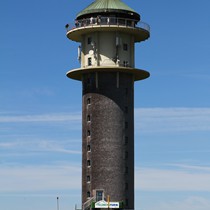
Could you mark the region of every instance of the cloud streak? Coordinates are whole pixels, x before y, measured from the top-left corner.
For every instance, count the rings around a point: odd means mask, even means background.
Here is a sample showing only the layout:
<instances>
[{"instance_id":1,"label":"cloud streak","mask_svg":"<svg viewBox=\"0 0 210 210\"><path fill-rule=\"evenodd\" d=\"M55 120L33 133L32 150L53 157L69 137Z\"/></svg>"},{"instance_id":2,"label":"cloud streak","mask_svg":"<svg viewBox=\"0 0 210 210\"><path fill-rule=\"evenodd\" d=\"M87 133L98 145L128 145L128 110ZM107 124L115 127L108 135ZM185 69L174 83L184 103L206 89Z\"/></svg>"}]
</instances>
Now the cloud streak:
<instances>
[{"instance_id":1,"label":"cloud streak","mask_svg":"<svg viewBox=\"0 0 210 210\"><path fill-rule=\"evenodd\" d=\"M14 116L6 115L8 116L1 115L0 118L0 123L14 123L35 122L56 122L64 122L68 121L77 122L79 123L81 120L81 114L77 113L53 113L51 114L30 115L12 115Z\"/></svg>"},{"instance_id":2,"label":"cloud streak","mask_svg":"<svg viewBox=\"0 0 210 210\"><path fill-rule=\"evenodd\" d=\"M80 177L81 171L80 167L75 166L63 165L58 165L50 166L44 165L46 166L2 166L0 169L1 178L0 181L0 193L22 193L27 191L30 192L42 191L59 190L69 190L80 189Z\"/></svg>"},{"instance_id":3,"label":"cloud streak","mask_svg":"<svg viewBox=\"0 0 210 210\"><path fill-rule=\"evenodd\" d=\"M210 108L136 108L135 110L135 114L136 132L140 131L143 132L173 132L180 131L178 132L193 131L210 131Z\"/></svg>"},{"instance_id":4,"label":"cloud streak","mask_svg":"<svg viewBox=\"0 0 210 210\"><path fill-rule=\"evenodd\" d=\"M149 168L137 168L136 171L136 189L138 190L149 191L181 191L210 192L210 167L205 167L186 165L180 164L176 164L178 165L170 165L174 167L171 169Z\"/></svg>"},{"instance_id":5,"label":"cloud streak","mask_svg":"<svg viewBox=\"0 0 210 210\"><path fill-rule=\"evenodd\" d=\"M186 198L176 202L174 197L174 201L164 201L157 203L149 204L150 207L147 209L164 210L200 210L205 210L210 209L210 201L204 197L198 196L190 196Z\"/></svg>"}]
</instances>

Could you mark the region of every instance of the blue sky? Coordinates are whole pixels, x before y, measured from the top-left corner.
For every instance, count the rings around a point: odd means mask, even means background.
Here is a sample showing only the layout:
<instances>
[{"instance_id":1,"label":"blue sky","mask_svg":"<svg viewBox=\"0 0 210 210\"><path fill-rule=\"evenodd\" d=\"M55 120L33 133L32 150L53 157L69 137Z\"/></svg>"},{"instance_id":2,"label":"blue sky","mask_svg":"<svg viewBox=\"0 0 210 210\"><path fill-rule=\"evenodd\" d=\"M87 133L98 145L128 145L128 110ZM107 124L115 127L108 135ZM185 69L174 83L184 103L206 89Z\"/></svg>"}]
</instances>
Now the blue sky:
<instances>
[{"instance_id":1,"label":"blue sky","mask_svg":"<svg viewBox=\"0 0 210 210\"><path fill-rule=\"evenodd\" d=\"M0 1L0 25L1 29L0 38L0 199L1 209L8 210L33 210L42 209L49 210L56 209L56 196L60 197L60 209L65 210L73 208L76 203L80 206L81 174L81 86L80 82L69 80L65 75L68 70L80 67L77 58L77 50L78 44L68 40L65 35L65 24L73 22L77 13L93 1L87 0L72 1L42 0L31 1L21 0ZM205 210L210 209L210 104L210 58L210 25L209 0L161 0L157 1L151 0L132 1L123 0L131 7L141 14L142 20L151 26L151 38L147 41L136 45L136 67L148 70L151 74L150 78L135 84L135 162L136 174L135 178L136 202L136 210Z\"/></svg>"}]
</instances>

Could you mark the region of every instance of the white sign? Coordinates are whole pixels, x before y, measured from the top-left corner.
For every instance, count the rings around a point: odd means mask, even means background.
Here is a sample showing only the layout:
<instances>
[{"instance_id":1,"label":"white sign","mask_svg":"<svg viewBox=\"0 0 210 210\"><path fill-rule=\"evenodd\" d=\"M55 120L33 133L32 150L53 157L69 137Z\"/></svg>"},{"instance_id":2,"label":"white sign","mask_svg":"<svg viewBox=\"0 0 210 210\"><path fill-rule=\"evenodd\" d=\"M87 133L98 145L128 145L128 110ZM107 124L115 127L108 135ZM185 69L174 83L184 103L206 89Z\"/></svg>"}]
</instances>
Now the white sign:
<instances>
[{"instance_id":1,"label":"white sign","mask_svg":"<svg viewBox=\"0 0 210 210\"><path fill-rule=\"evenodd\" d=\"M103 200L99 201L95 203L95 208L119 208L119 202L109 202L109 206L108 207L108 202L107 202Z\"/></svg>"}]
</instances>

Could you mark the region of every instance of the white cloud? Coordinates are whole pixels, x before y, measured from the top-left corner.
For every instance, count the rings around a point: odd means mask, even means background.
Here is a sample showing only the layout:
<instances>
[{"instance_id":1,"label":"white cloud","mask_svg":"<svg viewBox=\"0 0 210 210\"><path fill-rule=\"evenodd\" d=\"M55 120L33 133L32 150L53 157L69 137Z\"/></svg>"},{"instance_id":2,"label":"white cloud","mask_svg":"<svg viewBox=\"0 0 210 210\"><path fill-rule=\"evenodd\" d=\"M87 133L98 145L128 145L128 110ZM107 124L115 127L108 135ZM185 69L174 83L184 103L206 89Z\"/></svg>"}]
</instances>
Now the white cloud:
<instances>
[{"instance_id":1,"label":"white cloud","mask_svg":"<svg viewBox=\"0 0 210 210\"><path fill-rule=\"evenodd\" d=\"M141 132L158 132L191 131L210 131L210 108L136 108L135 111L135 126L136 132L140 131Z\"/></svg>"},{"instance_id":2,"label":"white cloud","mask_svg":"<svg viewBox=\"0 0 210 210\"><path fill-rule=\"evenodd\" d=\"M0 193L8 193L6 192L15 193L19 193L28 191L29 192L43 191L56 190L67 190L80 189L81 177L81 167L65 165L59 164L61 165L47 166L1 166L0 171L1 176L0 183L1 188L0 189Z\"/></svg>"},{"instance_id":3,"label":"white cloud","mask_svg":"<svg viewBox=\"0 0 210 210\"><path fill-rule=\"evenodd\" d=\"M77 142L81 142L78 140L77 141L71 140L66 140L58 141L39 139L34 140L30 139L31 140L26 139L28 140L18 140L7 142L1 142L0 145L0 149L8 150L7 151L6 155L5 153L0 154L0 156L4 156L7 155L9 149L9 153L10 153L14 154L14 150L15 152L16 156L18 151L20 152L19 155L25 155L29 153L42 152L62 153L75 154L81 154L81 152L79 149L75 150L75 148L73 151L73 147L75 147L75 143L77 148L78 147Z\"/></svg>"},{"instance_id":4,"label":"white cloud","mask_svg":"<svg viewBox=\"0 0 210 210\"><path fill-rule=\"evenodd\" d=\"M31 115L14 115L10 116L10 115L5 116L5 115L0 116L0 123L16 123L33 122L62 122L69 121L81 123L81 114L79 113L51 113L53 114L49 114Z\"/></svg>"},{"instance_id":5,"label":"white cloud","mask_svg":"<svg viewBox=\"0 0 210 210\"><path fill-rule=\"evenodd\" d=\"M137 168L136 171L136 189L138 190L149 191L197 191L210 192L210 167L202 167L182 165L177 165L171 169L149 168Z\"/></svg>"},{"instance_id":6,"label":"white cloud","mask_svg":"<svg viewBox=\"0 0 210 210\"><path fill-rule=\"evenodd\" d=\"M210 209L210 200L199 196L190 196L185 199L177 201L175 197L174 200L175 201L163 201L155 204L153 204L147 209L160 210L206 210Z\"/></svg>"}]
</instances>

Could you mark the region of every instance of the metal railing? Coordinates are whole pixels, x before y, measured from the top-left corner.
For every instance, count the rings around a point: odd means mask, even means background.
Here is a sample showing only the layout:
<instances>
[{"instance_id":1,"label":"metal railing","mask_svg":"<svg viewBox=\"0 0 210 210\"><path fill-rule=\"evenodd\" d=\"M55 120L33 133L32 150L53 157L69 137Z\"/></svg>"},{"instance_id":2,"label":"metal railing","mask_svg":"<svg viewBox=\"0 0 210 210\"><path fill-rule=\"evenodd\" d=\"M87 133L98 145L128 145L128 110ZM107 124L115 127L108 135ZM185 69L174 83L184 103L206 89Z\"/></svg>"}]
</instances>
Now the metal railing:
<instances>
[{"instance_id":1,"label":"metal railing","mask_svg":"<svg viewBox=\"0 0 210 210\"><path fill-rule=\"evenodd\" d=\"M90 208L91 203L95 201L95 199L97 198L93 197L91 198L84 203L83 206L83 210L86 210L89 206Z\"/></svg>"},{"instance_id":2,"label":"metal railing","mask_svg":"<svg viewBox=\"0 0 210 210\"><path fill-rule=\"evenodd\" d=\"M67 24L66 26L67 32L73 29L78 28L85 27L83 28L88 27L93 26L91 27L98 26L118 26L122 26L134 28L138 28L143 29L149 32L150 32L150 26L146 23L140 21L139 23L137 20L124 18L110 17L103 17L99 16L95 18L93 18L93 17L85 19L79 20L75 20L75 23L73 24Z\"/></svg>"}]
</instances>

